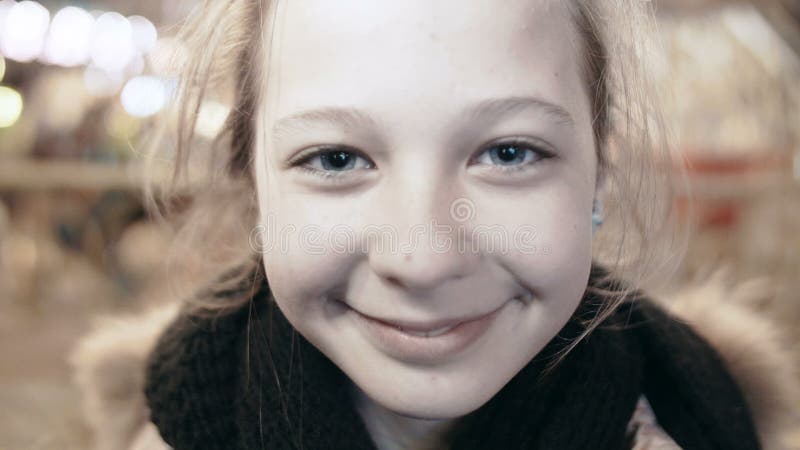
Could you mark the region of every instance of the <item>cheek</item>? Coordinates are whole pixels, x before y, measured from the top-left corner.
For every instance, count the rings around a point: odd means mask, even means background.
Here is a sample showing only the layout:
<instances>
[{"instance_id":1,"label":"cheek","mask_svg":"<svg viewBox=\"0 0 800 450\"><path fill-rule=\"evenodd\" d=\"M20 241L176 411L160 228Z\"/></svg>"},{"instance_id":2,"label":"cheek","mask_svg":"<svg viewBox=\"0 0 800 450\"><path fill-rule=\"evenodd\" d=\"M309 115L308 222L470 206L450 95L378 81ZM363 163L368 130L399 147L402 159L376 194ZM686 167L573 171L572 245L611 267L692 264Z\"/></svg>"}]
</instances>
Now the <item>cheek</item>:
<instances>
[{"instance_id":1,"label":"cheek","mask_svg":"<svg viewBox=\"0 0 800 450\"><path fill-rule=\"evenodd\" d=\"M311 315L312 309L307 307L309 303L317 302L333 287L343 282L354 269L359 257L360 242L357 241L355 232L358 228L355 202L309 196L279 190L276 183L270 183L268 192L261 198L261 231L263 235L259 249L263 255L265 271L276 300L288 315Z\"/></svg>"},{"instance_id":2,"label":"cheek","mask_svg":"<svg viewBox=\"0 0 800 450\"><path fill-rule=\"evenodd\" d=\"M508 251L495 256L523 285L541 299L557 304L575 304L582 294L590 271L592 254L591 205L594 192L589 187L590 181L556 183L544 188L500 200L495 197L484 199L477 207L485 213L480 219L482 223L498 223L505 230L511 244Z\"/></svg>"}]
</instances>

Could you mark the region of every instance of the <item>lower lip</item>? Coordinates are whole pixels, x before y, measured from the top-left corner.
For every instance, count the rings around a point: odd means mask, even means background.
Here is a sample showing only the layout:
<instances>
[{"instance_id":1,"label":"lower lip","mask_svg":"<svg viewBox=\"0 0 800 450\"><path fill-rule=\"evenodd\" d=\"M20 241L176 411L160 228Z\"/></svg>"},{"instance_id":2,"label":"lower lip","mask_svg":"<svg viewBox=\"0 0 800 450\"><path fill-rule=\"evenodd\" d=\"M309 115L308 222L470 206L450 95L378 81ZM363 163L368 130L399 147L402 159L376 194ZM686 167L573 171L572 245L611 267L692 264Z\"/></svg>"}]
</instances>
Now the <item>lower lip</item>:
<instances>
[{"instance_id":1,"label":"lower lip","mask_svg":"<svg viewBox=\"0 0 800 450\"><path fill-rule=\"evenodd\" d=\"M393 326L367 317L352 309L357 321L369 339L383 352L397 359L411 363L428 364L443 362L468 347L482 336L502 309L501 307L491 313L474 320L462 323L445 333L437 336L431 337L418 336L404 332Z\"/></svg>"}]
</instances>

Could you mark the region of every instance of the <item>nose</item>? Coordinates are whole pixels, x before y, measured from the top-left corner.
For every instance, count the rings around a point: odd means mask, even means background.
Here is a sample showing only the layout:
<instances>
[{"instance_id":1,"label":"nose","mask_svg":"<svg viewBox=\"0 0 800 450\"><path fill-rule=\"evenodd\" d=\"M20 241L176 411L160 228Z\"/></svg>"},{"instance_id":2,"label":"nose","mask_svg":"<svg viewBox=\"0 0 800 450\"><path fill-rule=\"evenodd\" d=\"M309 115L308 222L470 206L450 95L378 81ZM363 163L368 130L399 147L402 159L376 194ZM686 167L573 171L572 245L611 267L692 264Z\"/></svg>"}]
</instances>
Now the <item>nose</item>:
<instances>
[{"instance_id":1,"label":"nose","mask_svg":"<svg viewBox=\"0 0 800 450\"><path fill-rule=\"evenodd\" d=\"M410 190L405 190L406 195L394 196L393 201L381 202L387 206L380 209L391 225L394 243L378 242L375 238L369 241L369 265L374 273L388 284L409 291L428 291L446 283L466 277L475 271L481 258L480 253L471 245L469 223L459 216L452 214L453 196L446 193L440 194L430 189L417 189L416 195Z\"/></svg>"}]
</instances>

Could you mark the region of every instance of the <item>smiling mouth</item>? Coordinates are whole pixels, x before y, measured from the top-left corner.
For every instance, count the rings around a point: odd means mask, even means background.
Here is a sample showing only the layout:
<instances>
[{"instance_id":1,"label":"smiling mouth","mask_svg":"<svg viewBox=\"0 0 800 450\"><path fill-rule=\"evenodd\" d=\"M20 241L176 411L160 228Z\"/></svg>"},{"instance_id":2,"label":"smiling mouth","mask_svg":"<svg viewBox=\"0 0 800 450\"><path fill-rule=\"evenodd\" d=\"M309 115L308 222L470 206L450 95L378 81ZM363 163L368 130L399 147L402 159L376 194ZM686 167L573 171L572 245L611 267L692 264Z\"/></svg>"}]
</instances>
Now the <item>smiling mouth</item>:
<instances>
[{"instance_id":1,"label":"smiling mouth","mask_svg":"<svg viewBox=\"0 0 800 450\"><path fill-rule=\"evenodd\" d=\"M440 336L450 331L463 324L480 320L494 313L498 310L496 309L487 313L476 316L453 319L447 319L430 322L414 322L398 320L380 319L360 312L355 310L354 311L367 319L395 329L401 332L415 336L424 337L435 337Z\"/></svg>"},{"instance_id":2,"label":"smiling mouth","mask_svg":"<svg viewBox=\"0 0 800 450\"><path fill-rule=\"evenodd\" d=\"M378 318L366 315L344 304L351 313L357 325L367 340L383 353L395 359L417 364L436 364L447 360L473 344L485 334L507 303L505 303L496 309L481 315L422 323Z\"/></svg>"}]
</instances>

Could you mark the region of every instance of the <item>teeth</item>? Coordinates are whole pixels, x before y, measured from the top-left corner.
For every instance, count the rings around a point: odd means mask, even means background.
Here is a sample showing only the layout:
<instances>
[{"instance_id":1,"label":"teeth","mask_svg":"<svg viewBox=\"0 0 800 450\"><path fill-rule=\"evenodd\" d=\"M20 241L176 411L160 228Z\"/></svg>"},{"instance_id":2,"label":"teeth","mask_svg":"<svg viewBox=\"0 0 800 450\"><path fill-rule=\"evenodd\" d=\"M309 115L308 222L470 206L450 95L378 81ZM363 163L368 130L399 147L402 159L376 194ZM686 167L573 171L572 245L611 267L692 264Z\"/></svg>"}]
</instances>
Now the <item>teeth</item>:
<instances>
[{"instance_id":1,"label":"teeth","mask_svg":"<svg viewBox=\"0 0 800 450\"><path fill-rule=\"evenodd\" d=\"M405 333L416 336L423 337L435 337L446 333L455 328L458 324L448 326L433 330L427 331L416 331L404 329L400 327L395 327L399 330Z\"/></svg>"}]
</instances>

